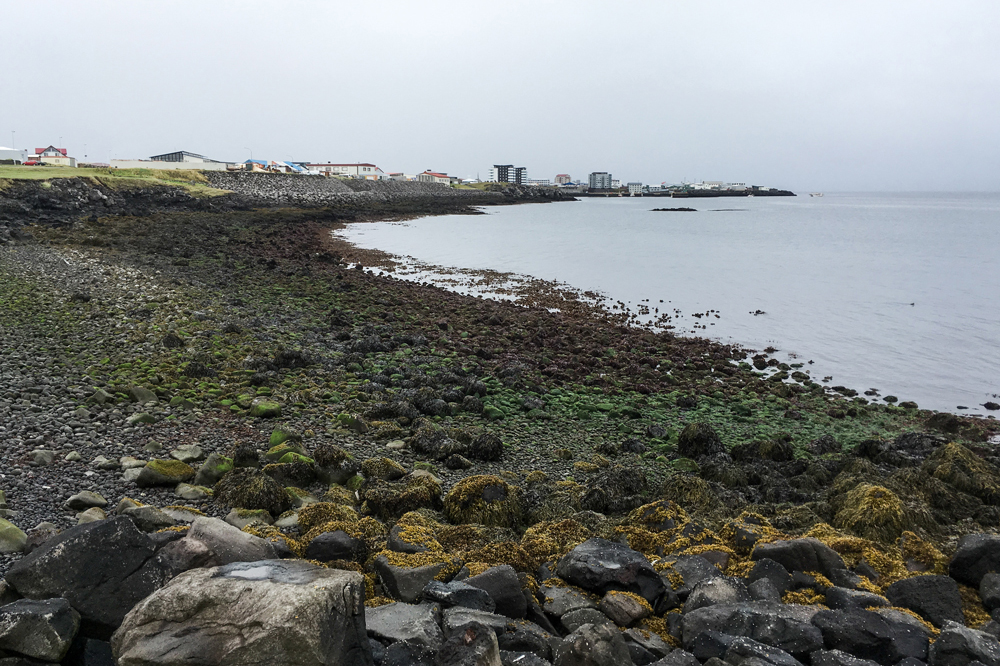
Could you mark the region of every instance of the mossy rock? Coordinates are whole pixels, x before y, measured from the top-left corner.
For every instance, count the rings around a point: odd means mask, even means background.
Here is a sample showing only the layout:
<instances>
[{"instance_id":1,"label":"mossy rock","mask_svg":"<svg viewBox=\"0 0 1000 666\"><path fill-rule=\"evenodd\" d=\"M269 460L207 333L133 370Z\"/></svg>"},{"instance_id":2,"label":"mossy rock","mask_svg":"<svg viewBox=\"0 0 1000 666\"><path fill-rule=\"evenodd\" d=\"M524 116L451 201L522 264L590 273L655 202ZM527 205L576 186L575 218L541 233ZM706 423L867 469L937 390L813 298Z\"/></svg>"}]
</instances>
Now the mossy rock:
<instances>
[{"instance_id":1,"label":"mossy rock","mask_svg":"<svg viewBox=\"0 0 1000 666\"><path fill-rule=\"evenodd\" d=\"M214 499L221 504L230 507L248 509L263 509L274 515L279 515L290 509L293 502L283 485L261 471L248 468L236 468L230 472L217 483L214 489Z\"/></svg>"},{"instance_id":2,"label":"mossy rock","mask_svg":"<svg viewBox=\"0 0 1000 666\"><path fill-rule=\"evenodd\" d=\"M523 510L521 504L521 493L519 488L508 483L498 476L488 475L475 475L459 481L444 498L444 511L447 519L453 523L476 523L484 525L516 528L523 521Z\"/></svg>"},{"instance_id":3,"label":"mossy rock","mask_svg":"<svg viewBox=\"0 0 1000 666\"><path fill-rule=\"evenodd\" d=\"M337 531L342 531L350 536L363 542L369 552L377 552L384 549L388 532L384 525L371 517L366 516L352 521L331 521L314 527L304 533L301 541L307 544L322 534Z\"/></svg>"},{"instance_id":4,"label":"mossy rock","mask_svg":"<svg viewBox=\"0 0 1000 666\"><path fill-rule=\"evenodd\" d=\"M494 421L503 419L506 417L506 413L501 409L492 405L485 405L483 409L483 415L487 420Z\"/></svg>"},{"instance_id":5,"label":"mossy rock","mask_svg":"<svg viewBox=\"0 0 1000 666\"><path fill-rule=\"evenodd\" d=\"M302 435L295 430L287 426L276 426L270 435L269 446L273 448L287 441L294 442L302 441Z\"/></svg>"},{"instance_id":6,"label":"mossy rock","mask_svg":"<svg viewBox=\"0 0 1000 666\"><path fill-rule=\"evenodd\" d=\"M215 452L208 454L208 456L198 469L198 473L194 478L194 484L197 486L214 486L223 477L233 469L233 459Z\"/></svg>"},{"instance_id":7,"label":"mossy rock","mask_svg":"<svg viewBox=\"0 0 1000 666\"><path fill-rule=\"evenodd\" d=\"M177 460L165 459L157 459L148 462L142 469L134 482L141 487L166 486L173 486L191 481L195 476L196 472L191 466Z\"/></svg>"},{"instance_id":8,"label":"mossy rock","mask_svg":"<svg viewBox=\"0 0 1000 666\"><path fill-rule=\"evenodd\" d=\"M287 452L277 462L282 464L299 463L304 463L310 465L314 465L314 460L308 456L293 452Z\"/></svg>"},{"instance_id":9,"label":"mossy rock","mask_svg":"<svg viewBox=\"0 0 1000 666\"><path fill-rule=\"evenodd\" d=\"M300 530L304 533L326 523L337 521L355 522L359 519L357 512L352 508L345 505L326 502L322 502L304 507L299 511L298 516Z\"/></svg>"},{"instance_id":10,"label":"mossy rock","mask_svg":"<svg viewBox=\"0 0 1000 666\"><path fill-rule=\"evenodd\" d=\"M404 467L392 459L385 457L366 459L361 464L361 472L365 478L375 478L389 481L393 481L401 478L406 475L406 471Z\"/></svg>"},{"instance_id":11,"label":"mossy rock","mask_svg":"<svg viewBox=\"0 0 1000 666\"><path fill-rule=\"evenodd\" d=\"M249 413L250 417L261 418L276 418L280 417L282 413L282 406L277 402L264 397L258 397L252 401Z\"/></svg>"},{"instance_id":12,"label":"mossy rock","mask_svg":"<svg viewBox=\"0 0 1000 666\"><path fill-rule=\"evenodd\" d=\"M272 446L265 455L265 459L271 462L279 462L283 456L289 453L294 453L306 457L307 453L302 445L297 442L286 442Z\"/></svg>"},{"instance_id":13,"label":"mossy rock","mask_svg":"<svg viewBox=\"0 0 1000 666\"><path fill-rule=\"evenodd\" d=\"M905 522L905 511L903 503L895 493L881 486L862 483L849 492L842 502L842 508L835 516L834 527L847 530L863 538L887 544L898 539L906 527Z\"/></svg>"},{"instance_id":14,"label":"mossy rock","mask_svg":"<svg viewBox=\"0 0 1000 666\"><path fill-rule=\"evenodd\" d=\"M433 475L423 472L412 472L398 481L391 482L376 478L364 480L358 491L364 513L370 514L385 520L392 520L407 512L423 507L435 509L441 507L441 484Z\"/></svg>"}]
</instances>

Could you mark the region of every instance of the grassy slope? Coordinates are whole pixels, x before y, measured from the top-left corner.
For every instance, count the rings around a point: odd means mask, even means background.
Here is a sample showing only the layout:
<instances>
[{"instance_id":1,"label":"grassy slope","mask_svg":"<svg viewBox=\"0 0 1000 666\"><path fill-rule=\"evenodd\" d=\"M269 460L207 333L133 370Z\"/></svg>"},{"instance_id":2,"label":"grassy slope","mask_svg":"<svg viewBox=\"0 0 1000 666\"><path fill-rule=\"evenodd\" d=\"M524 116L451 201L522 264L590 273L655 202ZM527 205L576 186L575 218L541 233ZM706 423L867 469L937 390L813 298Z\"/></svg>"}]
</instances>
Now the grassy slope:
<instances>
[{"instance_id":1,"label":"grassy slope","mask_svg":"<svg viewBox=\"0 0 1000 666\"><path fill-rule=\"evenodd\" d=\"M195 170L112 169L108 168L78 168L51 166L5 166L0 166L0 190L15 180L42 180L46 181L57 178L87 178L96 184L100 184L113 190L118 190L146 186L166 186L179 187L195 197L208 197L224 195L227 191L211 187L203 173Z\"/></svg>"}]
</instances>

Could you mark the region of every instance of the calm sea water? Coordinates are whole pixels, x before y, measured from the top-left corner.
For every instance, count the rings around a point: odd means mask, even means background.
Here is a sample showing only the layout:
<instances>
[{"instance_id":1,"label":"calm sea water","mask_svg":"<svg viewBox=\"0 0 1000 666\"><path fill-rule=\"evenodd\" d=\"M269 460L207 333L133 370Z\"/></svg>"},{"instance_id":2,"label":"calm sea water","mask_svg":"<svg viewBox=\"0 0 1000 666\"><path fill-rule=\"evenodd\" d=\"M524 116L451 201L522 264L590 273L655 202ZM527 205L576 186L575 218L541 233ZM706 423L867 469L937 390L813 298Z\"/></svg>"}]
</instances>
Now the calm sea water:
<instances>
[{"instance_id":1,"label":"calm sea water","mask_svg":"<svg viewBox=\"0 0 1000 666\"><path fill-rule=\"evenodd\" d=\"M694 199L634 198L592 199L566 203L484 208L488 214L430 217L408 222L351 225L343 235L356 244L440 266L501 270L564 282L579 289L599 291L634 308L646 298L649 306L680 310L675 332L699 335L760 349L773 345L778 359L805 363L816 381L831 375L831 384L895 395L926 408L973 414L988 414L980 405L1000 394L1000 194L827 194L823 197ZM698 212L650 212L653 207L691 206ZM693 319L689 314L716 310L721 316Z\"/></svg>"}]
</instances>

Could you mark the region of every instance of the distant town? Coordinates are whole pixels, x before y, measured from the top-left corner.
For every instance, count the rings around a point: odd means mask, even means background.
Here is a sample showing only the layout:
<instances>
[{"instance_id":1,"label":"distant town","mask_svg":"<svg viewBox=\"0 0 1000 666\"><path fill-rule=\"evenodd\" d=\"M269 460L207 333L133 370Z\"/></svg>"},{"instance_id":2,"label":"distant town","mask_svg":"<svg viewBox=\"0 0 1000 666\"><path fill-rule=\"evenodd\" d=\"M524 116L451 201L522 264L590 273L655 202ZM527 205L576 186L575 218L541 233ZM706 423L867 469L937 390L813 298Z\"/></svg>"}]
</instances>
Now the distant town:
<instances>
[{"instance_id":1,"label":"distant town","mask_svg":"<svg viewBox=\"0 0 1000 666\"><path fill-rule=\"evenodd\" d=\"M592 171L585 180L575 179L569 174L559 173L551 179L531 178L526 167L509 164L495 164L488 170L486 178L454 176L442 171L428 169L420 173L387 172L374 163L353 163L282 161L250 158L243 162L228 162L185 151L179 151L152 156L147 159L111 159L109 163L81 162L69 155L67 149L50 145L32 150L0 147L0 164L32 166L50 166L131 169L238 171L261 173L285 173L297 175L372 180L387 180L435 183L457 188L475 186L484 183L504 183L521 186L557 188L569 194L587 196L659 196L682 197L739 196L790 196L791 192L775 188L750 185L740 182L711 181L649 184L637 181L623 181L604 171Z\"/></svg>"}]
</instances>

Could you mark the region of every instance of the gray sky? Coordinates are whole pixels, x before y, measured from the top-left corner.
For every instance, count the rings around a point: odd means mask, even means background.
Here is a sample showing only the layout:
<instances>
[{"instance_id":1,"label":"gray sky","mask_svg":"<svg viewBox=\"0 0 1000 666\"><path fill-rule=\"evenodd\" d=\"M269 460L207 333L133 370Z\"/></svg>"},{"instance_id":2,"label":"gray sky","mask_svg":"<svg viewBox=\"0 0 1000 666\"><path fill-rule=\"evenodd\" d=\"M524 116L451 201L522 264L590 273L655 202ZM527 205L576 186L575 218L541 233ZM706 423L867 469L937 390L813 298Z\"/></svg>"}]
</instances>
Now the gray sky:
<instances>
[{"instance_id":1,"label":"gray sky","mask_svg":"<svg viewBox=\"0 0 1000 666\"><path fill-rule=\"evenodd\" d=\"M551 178L562 171L583 179L589 171L608 170L625 181L727 180L808 190L1000 190L1000 4L994 0L906 1L593 2L317 1L0 1L0 32L6 58L0 73L0 142L32 148L62 141L72 154L95 161L142 157L182 149L225 160L256 158L376 163L386 171L418 172L430 168L465 177L485 174L493 162L524 164L532 177Z\"/></svg>"}]
</instances>

